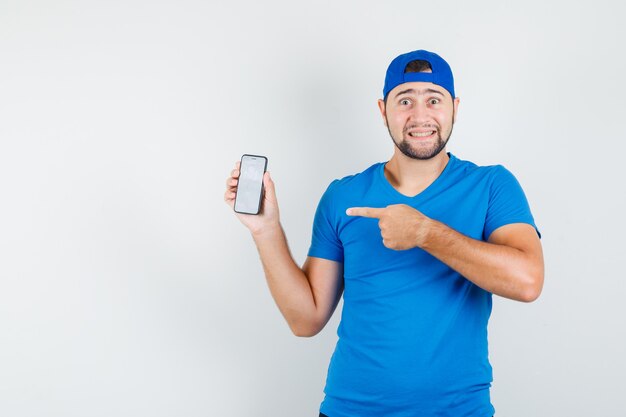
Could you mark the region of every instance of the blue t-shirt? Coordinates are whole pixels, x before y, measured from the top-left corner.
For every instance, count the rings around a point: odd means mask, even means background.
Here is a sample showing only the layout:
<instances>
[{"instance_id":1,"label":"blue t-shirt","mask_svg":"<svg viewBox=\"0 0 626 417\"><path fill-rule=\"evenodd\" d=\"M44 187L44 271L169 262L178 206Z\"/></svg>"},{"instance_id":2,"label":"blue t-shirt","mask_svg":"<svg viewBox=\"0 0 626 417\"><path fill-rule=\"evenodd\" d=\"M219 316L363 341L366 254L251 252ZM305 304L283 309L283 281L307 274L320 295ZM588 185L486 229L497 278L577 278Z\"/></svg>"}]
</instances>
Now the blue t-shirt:
<instances>
[{"instance_id":1,"label":"blue t-shirt","mask_svg":"<svg viewBox=\"0 0 626 417\"><path fill-rule=\"evenodd\" d=\"M392 204L406 204L472 238L486 241L494 230L506 224L527 223L536 227L524 193L515 177L502 166L480 167L449 154L450 160L438 178L417 196L409 197L398 192L384 177L384 163L375 164L361 173L333 181L322 197L315 215L312 242L308 255L344 263L344 301L336 348L330 362L321 412L331 417L358 417L375 416L398 417L462 416L491 417L494 413L489 394L492 378L492 370L488 358L487 326L492 306L492 294L480 288L420 248L398 251L384 247L377 219L347 216L345 210L351 207L385 207Z\"/></svg>"}]
</instances>

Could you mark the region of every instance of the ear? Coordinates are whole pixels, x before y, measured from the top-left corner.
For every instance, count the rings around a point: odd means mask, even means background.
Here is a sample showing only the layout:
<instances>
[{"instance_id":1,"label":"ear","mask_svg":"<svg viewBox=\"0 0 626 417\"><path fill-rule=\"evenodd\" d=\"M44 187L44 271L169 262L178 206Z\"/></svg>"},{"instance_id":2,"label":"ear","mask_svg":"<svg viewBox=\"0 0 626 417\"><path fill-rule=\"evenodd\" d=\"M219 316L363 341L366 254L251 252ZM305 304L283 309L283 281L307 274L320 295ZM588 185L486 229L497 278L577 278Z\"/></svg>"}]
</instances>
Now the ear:
<instances>
[{"instance_id":1,"label":"ear","mask_svg":"<svg viewBox=\"0 0 626 417\"><path fill-rule=\"evenodd\" d=\"M454 112L454 118L453 122L455 123L458 115L458 108L460 101L460 99L461 98L457 97L453 100Z\"/></svg>"},{"instance_id":2,"label":"ear","mask_svg":"<svg viewBox=\"0 0 626 417\"><path fill-rule=\"evenodd\" d=\"M387 126L387 122L386 113L385 103L383 99L379 99L378 102L378 106L385 125L386 126Z\"/></svg>"}]
</instances>

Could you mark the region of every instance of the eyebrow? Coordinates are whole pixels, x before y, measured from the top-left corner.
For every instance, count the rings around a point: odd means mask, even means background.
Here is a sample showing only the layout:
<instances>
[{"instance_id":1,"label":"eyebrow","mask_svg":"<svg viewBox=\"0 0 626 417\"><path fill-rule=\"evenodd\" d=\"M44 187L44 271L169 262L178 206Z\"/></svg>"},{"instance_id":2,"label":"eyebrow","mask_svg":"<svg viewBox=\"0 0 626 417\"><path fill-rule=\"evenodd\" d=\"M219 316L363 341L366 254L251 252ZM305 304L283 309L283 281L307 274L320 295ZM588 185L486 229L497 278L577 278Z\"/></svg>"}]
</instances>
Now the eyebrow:
<instances>
[{"instance_id":1,"label":"eyebrow","mask_svg":"<svg viewBox=\"0 0 626 417\"><path fill-rule=\"evenodd\" d=\"M418 92L414 89L411 88L409 89L398 92L395 96L395 98L403 94L413 93L417 93L418 95L422 95L426 93L434 93L439 94L444 97L443 93L437 90L430 88L423 89Z\"/></svg>"}]
</instances>

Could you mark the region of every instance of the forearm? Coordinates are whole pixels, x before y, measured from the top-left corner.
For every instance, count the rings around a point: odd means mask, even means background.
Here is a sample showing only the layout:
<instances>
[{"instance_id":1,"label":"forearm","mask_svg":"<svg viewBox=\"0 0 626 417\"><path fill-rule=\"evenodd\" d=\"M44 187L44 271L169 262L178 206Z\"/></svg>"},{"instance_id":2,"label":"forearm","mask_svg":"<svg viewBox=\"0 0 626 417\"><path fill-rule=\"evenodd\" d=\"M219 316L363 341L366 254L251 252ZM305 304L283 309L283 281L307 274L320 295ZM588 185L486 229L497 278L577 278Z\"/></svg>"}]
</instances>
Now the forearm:
<instances>
[{"instance_id":1,"label":"forearm","mask_svg":"<svg viewBox=\"0 0 626 417\"><path fill-rule=\"evenodd\" d=\"M518 249L508 246L490 243L470 238L437 221L432 219L428 221L427 230L419 246L481 288L494 294L511 299L528 302L536 299L540 290L537 278L539 271L535 271L533 262L529 255Z\"/></svg>"},{"instance_id":2,"label":"forearm","mask_svg":"<svg viewBox=\"0 0 626 417\"><path fill-rule=\"evenodd\" d=\"M313 293L307 277L303 271L295 262L290 252L284 232L279 223L277 226L253 233L252 235L258 250L264 270L269 289L278 307L294 334L306 333L308 328L314 325L317 314Z\"/></svg>"}]
</instances>

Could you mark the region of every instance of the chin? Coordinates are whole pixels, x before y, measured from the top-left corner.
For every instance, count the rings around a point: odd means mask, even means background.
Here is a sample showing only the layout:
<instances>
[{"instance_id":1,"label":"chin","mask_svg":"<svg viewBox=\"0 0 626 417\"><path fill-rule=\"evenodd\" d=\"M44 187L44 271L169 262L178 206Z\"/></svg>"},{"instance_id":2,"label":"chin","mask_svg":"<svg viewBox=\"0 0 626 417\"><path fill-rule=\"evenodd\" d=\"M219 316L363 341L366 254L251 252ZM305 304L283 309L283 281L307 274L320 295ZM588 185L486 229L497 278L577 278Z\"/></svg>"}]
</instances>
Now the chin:
<instances>
[{"instance_id":1,"label":"chin","mask_svg":"<svg viewBox=\"0 0 626 417\"><path fill-rule=\"evenodd\" d=\"M410 142L404 141L398 148L404 155L410 158L420 160L429 160L435 157L441 153L445 148L446 144L444 143L442 147L440 143L427 149L422 148L416 149Z\"/></svg>"}]
</instances>

